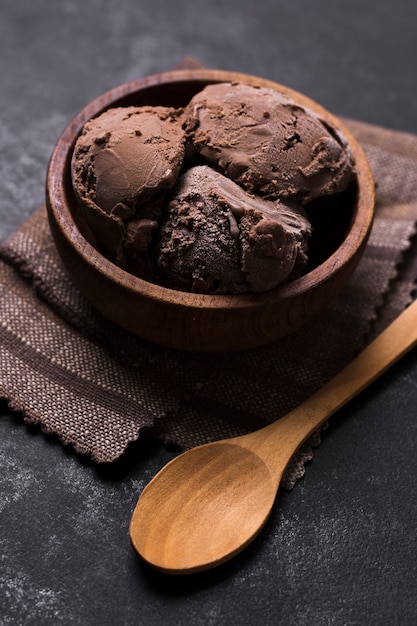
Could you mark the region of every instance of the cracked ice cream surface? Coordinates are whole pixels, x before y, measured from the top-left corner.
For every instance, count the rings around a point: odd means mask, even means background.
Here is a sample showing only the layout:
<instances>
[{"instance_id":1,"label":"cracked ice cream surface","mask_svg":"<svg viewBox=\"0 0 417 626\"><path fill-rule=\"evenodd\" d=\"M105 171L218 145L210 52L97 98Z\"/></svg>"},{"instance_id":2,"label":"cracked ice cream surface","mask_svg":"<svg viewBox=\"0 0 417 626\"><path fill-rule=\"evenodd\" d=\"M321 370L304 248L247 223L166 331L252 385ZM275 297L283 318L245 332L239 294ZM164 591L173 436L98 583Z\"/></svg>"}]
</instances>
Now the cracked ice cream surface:
<instances>
[{"instance_id":1,"label":"cracked ice cream surface","mask_svg":"<svg viewBox=\"0 0 417 626\"><path fill-rule=\"evenodd\" d=\"M311 111L299 105L283 94L273 90L240 84L222 83L207 86L191 100L187 108L187 132L198 152L211 164L248 191L272 198L293 198L305 204L315 198L344 190L352 178L353 160L346 139L335 129Z\"/></svg>"},{"instance_id":2,"label":"cracked ice cream surface","mask_svg":"<svg viewBox=\"0 0 417 626\"><path fill-rule=\"evenodd\" d=\"M168 216L161 229L158 260L165 282L173 288L204 293L236 293L248 291L260 292L273 288L299 272L306 262L306 240L310 232L310 224L301 211L294 210L280 201L269 201L250 195L235 183L207 166L195 166L183 175L169 207Z\"/></svg>"}]
</instances>

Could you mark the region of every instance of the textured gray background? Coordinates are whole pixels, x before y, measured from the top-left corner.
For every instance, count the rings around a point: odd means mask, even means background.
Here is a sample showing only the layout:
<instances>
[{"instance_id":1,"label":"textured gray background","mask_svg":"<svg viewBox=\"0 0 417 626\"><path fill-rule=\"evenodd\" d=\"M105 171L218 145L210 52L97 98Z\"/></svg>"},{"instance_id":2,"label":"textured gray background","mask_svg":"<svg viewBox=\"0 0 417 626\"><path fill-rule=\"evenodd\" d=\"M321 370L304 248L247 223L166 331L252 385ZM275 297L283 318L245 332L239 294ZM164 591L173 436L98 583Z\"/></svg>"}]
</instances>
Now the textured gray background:
<instances>
[{"instance_id":1,"label":"textured gray background","mask_svg":"<svg viewBox=\"0 0 417 626\"><path fill-rule=\"evenodd\" d=\"M330 427L305 477L291 494L281 494L268 525L253 545L237 558L216 571L188 578L165 578L144 568L130 547L127 532L131 512L143 486L172 454L155 444L135 444L124 459L111 468L99 468L82 461L55 440L23 425L20 415L11 415L4 401L0 406L0 624L115 624L272 625L417 624L417 597L415 463L417 448L417 355L410 354L370 389L344 409ZM351 0L345 3L322 0L194 0L35 0L0 0L0 240L10 232L43 201L47 162L56 138L69 120L90 100L118 84L146 74L167 70L185 55L195 55L205 66L260 75L284 83L316 99L335 113L417 134L416 96L416 3L412 0Z\"/></svg>"}]
</instances>

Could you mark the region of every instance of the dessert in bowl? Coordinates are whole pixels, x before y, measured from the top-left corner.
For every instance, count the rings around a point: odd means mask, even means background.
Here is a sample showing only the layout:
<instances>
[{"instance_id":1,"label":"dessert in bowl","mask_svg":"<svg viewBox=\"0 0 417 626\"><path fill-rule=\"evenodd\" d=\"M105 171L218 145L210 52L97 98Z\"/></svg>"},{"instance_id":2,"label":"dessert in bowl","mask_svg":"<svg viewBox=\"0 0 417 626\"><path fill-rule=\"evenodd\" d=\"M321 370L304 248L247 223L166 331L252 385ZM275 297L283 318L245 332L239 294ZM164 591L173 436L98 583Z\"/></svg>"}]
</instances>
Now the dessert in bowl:
<instances>
[{"instance_id":1,"label":"dessert in bowl","mask_svg":"<svg viewBox=\"0 0 417 626\"><path fill-rule=\"evenodd\" d=\"M256 77L224 71L196 69L175 71L139 79L113 89L87 105L66 127L53 150L47 174L46 201L51 229L58 250L75 284L100 312L125 329L145 339L172 348L196 351L229 351L261 346L293 331L323 309L343 287L361 257L371 229L374 209L374 187L371 171L361 147L341 121L312 100L284 86Z\"/></svg>"}]
</instances>

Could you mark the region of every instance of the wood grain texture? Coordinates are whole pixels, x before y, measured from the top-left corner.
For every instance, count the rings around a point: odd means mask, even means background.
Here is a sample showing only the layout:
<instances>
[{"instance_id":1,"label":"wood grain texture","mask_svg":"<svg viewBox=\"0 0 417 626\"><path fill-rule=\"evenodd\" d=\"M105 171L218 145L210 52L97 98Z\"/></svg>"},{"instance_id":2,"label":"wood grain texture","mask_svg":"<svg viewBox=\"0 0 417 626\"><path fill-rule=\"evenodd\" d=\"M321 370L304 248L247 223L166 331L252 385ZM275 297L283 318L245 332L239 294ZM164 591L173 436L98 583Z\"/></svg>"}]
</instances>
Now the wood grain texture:
<instances>
[{"instance_id":1,"label":"wood grain texture","mask_svg":"<svg viewBox=\"0 0 417 626\"><path fill-rule=\"evenodd\" d=\"M122 327L143 338L168 347L196 351L227 351L249 348L268 343L293 331L323 309L342 288L360 260L371 229L374 209L374 182L367 160L357 141L340 121L312 100L279 84L256 77L224 71L196 69L175 71L148 77L122 85L104 94L85 107L66 128L57 142L51 157L46 182L46 203L53 236L63 261L77 286L99 311ZM206 84L226 81L239 81L279 90L318 113L342 131L350 143L357 169L357 188L347 216L348 224L345 237L334 251L299 279L261 294L225 295L217 296L186 293L165 288L140 279L117 267L97 251L78 208L71 185L70 164L74 143L85 122L111 106L155 104L181 107Z\"/></svg>"},{"instance_id":2,"label":"wood grain texture","mask_svg":"<svg viewBox=\"0 0 417 626\"><path fill-rule=\"evenodd\" d=\"M262 429L240 437L207 444L193 449L175 458L159 472L144 490L132 516L130 534L133 545L146 562L159 570L173 574L189 574L214 567L228 560L244 548L261 530L269 516L285 468L300 445L343 405L360 392L417 343L417 301L415 301L372 343L331 381L309 399L278 421Z\"/></svg>"}]
</instances>

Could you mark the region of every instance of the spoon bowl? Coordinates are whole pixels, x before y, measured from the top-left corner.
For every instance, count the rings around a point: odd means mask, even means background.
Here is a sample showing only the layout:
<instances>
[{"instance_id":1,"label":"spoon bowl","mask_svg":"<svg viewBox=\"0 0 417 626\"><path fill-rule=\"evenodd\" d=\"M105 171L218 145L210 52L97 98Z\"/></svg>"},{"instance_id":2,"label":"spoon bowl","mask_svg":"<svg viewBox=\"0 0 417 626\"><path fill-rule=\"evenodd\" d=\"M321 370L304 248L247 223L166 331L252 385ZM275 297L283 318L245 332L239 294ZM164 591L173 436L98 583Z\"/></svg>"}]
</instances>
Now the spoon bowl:
<instances>
[{"instance_id":1,"label":"spoon bowl","mask_svg":"<svg viewBox=\"0 0 417 626\"><path fill-rule=\"evenodd\" d=\"M266 521L275 499L277 488L277 477L272 475L262 459L252 452L228 441L221 441L196 448L172 460L166 471L159 473L144 491L132 521L132 539L136 549L149 563L161 570L178 570L179 562L184 573L196 571L220 564L238 552L254 538ZM239 533L236 533L236 519L229 503L238 498L241 508L241 519L239 525ZM172 490L171 477L174 472L178 482L176 489ZM191 475L196 476L196 467L198 474L198 484L186 478ZM218 477L221 476L222 489L218 487ZM163 515L155 515L155 511L163 511ZM224 554L225 558L219 558L219 554Z\"/></svg>"},{"instance_id":2,"label":"spoon bowl","mask_svg":"<svg viewBox=\"0 0 417 626\"><path fill-rule=\"evenodd\" d=\"M262 529L272 509L283 472L299 446L333 414L374 380L417 343L417 301L415 301L378 337L357 357L334 378L310 398L276 422L250 434L197 447L182 454L166 465L145 488L135 508L130 525L130 535L134 548L148 564L165 573L188 574L211 568L225 562L244 548Z\"/></svg>"}]
</instances>

